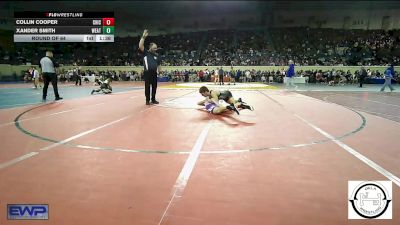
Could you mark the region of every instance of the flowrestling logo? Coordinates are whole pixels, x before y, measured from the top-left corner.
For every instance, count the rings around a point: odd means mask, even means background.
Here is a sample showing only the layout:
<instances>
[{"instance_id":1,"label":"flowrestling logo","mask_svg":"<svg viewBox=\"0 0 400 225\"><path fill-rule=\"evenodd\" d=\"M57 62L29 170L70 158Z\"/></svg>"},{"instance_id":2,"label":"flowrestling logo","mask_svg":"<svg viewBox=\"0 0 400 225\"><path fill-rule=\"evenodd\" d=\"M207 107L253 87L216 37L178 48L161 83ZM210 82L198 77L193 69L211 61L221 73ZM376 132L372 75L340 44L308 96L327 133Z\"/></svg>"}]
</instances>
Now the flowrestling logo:
<instances>
[{"instance_id":1,"label":"flowrestling logo","mask_svg":"<svg viewBox=\"0 0 400 225\"><path fill-rule=\"evenodd\" d=\"M348 219L392 219L392 181L348 181L348 195L349 200L348 205Z\"/></svg>"},{"instance_id":2,"label":"flowrestling logo","mask_svg":"<svg viewBox=\"0 0 400 225\"><path fill-rule=\"evenodd\" d=\"M48 220L49 216L49 208L47 204L8 204L7 207L7 216L8 220Z\"/></svg>"}]
</instances>

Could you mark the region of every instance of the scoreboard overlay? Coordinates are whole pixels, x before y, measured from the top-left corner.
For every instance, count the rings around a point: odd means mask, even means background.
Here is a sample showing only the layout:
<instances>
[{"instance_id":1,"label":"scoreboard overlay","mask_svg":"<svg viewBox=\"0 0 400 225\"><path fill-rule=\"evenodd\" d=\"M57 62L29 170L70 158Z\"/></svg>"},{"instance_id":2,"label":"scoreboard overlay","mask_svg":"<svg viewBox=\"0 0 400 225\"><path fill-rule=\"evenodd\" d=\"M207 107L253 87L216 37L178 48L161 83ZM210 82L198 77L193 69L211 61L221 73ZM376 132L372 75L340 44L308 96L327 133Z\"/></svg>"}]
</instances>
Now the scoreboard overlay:
<instances>
[{"instance_id":1,"label":"scoreboard overlay","mask_svg":"<svg viewBox=\"0 0 400 225\"><path fill-rule=\"evenodd\" d=\"M14 12L14 42L114 42L114 30L115 21L113 12Z\"/></svg>"}]
</instances>

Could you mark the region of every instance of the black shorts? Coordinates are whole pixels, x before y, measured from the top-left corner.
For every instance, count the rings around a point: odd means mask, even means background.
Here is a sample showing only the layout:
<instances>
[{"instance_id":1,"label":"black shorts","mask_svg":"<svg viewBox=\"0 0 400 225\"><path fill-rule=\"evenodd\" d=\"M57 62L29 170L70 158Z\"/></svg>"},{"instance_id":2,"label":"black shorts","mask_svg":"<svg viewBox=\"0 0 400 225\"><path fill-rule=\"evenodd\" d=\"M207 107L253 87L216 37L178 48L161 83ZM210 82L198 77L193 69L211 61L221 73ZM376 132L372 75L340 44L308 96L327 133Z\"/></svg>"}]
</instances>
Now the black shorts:
<instances>
[{"instance_id":1,"label":"black shorts","mask_svg":"<svg viewBox=\"0 0 400 225\"><path fill-rule=\"evenodd\" d=\"M225 91L221 92L218 98L219 100L223 100L227 102L231 97L233 97L232 93L229 91Z\"/></svg>"}]
</instances>

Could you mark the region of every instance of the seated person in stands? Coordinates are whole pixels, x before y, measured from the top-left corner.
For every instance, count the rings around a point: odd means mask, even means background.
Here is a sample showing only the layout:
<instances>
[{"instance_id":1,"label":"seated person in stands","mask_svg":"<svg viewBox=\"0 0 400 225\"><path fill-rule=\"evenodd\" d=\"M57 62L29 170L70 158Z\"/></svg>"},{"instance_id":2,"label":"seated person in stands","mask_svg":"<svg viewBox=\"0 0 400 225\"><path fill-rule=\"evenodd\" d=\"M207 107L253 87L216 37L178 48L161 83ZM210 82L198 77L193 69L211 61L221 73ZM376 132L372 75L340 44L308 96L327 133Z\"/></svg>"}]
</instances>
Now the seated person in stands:
<instances>
[{"instance_id":1,"label":"seated person in stands","mask_svg":"<svg viewBox=\"0 0 400 225\"><path fill-rule=\"evenodd\" d=\"M316 82L319 83L324 83L327 81L325 80L327 79L323 78L322 73L322 71L318 71L316 75Z\"/></svg>"}]
</instances>

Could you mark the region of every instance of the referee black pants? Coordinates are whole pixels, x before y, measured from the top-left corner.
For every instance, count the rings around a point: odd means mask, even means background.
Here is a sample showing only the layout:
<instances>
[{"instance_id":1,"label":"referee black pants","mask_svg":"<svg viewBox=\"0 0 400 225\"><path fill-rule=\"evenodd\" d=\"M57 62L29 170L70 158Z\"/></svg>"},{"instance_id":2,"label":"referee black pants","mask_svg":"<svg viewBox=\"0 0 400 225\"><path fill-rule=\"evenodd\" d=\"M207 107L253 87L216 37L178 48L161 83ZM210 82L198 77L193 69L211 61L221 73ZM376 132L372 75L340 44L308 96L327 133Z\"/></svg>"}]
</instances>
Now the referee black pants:
<instances>
[{"instance_id":1,"label":"referee black pants","mask_svg":"<svg viewBox=\"0 0 400 225\"><path fill-rule=\"evenodd\" d=\"M359 80L360 82L359 87L362 87L364 82L364 76L360 76Z\"/></svg>"},{"instance_id":2,"label":"referee black pants","mask_svg":"<svg viewBox=\"0 0 400 225\"><path fill-rule=\"evenodd\" d=\"M151 97L151 101L155 101L156 100L155 95L156 97L157 83L157 72L155 71L145 71L144 74L145 86L145 90L146 102L149 102L150 100L150 85L151 87L151 93L152 91Z\"/></svg>"},{"instance_id":3,"label":"referee black pants","mask_svg":"<svg viewBox=\"0 0 400 225\"><path fill-rule=\"evenodd\" d=\"M43 94L42 98L45 99L46 99L47 95L47 90L50 82L51 82L54 90L54 94L56 99L60 98L59 97L58 89L57 84L57 77L56 73L43 73L43 79L44 83Z\"/></svg>"},{"instance_id":4,"label":"referee black pants","mask_svg":"<svg viewBox=\"0 0 400 225\"><path fill-rule=\"evenodd\" d=\"M76 77L76 81L75 85L78 85L78 81L80 86L81 86L81 82L82 80L80 75L77 75Z\"/></svg>"}]
</instances>

